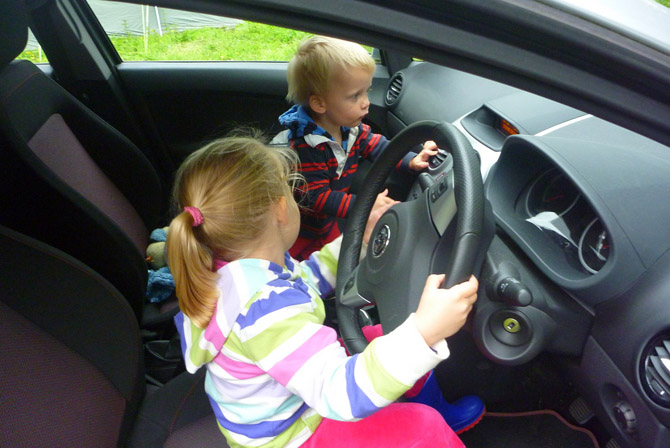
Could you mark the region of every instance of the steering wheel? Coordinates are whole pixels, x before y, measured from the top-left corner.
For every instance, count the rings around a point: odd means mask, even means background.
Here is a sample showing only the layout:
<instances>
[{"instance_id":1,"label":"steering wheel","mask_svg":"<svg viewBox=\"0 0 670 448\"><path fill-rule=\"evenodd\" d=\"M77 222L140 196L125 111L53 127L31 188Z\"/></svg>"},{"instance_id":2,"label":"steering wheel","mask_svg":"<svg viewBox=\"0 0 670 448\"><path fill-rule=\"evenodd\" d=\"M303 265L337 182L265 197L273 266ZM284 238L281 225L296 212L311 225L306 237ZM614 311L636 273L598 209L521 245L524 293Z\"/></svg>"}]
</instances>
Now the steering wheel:
<instances>
[{"instance_id":1,"label":"steering wheel","mask_svg":"<svg viewBox=\"0 0 670 448\"><path fill-rule=\"evenodd\" d=\"M427 276L431 273L446 273L446 278L442 287L447 288L464 281L473 273L482 248L487 242L483 235L485 202L479 160L468 140L452 125L444 122L422 121L409 126L396 135L372 166L349 214L340 252L337 275L336 308L340 331L347 350L352 354L363 352L368 343L363 334L358 319L358 310L365 305L376 304L384 332L388 333L402 323L417 307ZM431 139L453 156L453 171L444 172L436 180L426 174L418 175L423 191L417 199L394 205L380 218L371 235L365 258L358 264L364 230L373 205L387 178L412 147Z\"/></svg>"}]
</instances>

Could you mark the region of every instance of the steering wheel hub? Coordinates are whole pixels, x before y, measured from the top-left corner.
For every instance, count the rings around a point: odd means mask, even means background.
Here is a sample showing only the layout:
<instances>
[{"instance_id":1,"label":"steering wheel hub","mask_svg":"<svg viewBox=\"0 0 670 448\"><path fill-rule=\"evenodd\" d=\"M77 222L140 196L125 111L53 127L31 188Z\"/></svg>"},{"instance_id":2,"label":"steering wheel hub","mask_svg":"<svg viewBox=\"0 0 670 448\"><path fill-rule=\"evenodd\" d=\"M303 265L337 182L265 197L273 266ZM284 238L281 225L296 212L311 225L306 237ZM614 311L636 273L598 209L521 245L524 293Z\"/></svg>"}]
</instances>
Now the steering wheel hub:
<instances>
[{"instance_id":1,"label":"steering wheel hub","mask_svg":"<svg viewBox=\"0 0 670 448\"><path fill-rule=\"evenodd\" d=\"M391 231L390 227L385 223L377 232L374 238L372 246L371 254L374 258L378 258L383 254L387 247L391 238Z\"/></svg>"}]
</instances>

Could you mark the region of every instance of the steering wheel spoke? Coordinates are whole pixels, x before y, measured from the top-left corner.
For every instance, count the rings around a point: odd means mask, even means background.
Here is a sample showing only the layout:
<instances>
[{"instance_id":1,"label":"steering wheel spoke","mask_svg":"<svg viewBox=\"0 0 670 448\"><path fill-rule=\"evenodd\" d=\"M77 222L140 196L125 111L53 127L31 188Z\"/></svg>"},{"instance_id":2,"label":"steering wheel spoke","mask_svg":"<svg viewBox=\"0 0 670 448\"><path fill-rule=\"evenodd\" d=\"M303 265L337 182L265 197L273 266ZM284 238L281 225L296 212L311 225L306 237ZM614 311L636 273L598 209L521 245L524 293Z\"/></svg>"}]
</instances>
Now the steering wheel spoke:
<instances>
[{"instance_id":1,"label":"steering wheel spoke","mask_svg":"<svg viewBox=\"0 0 670 448\"><path fill-rule=\"evenodd\" d=\"M358 286L357 279L360 268L358 265L351 273L342 289L339 303L345 306L356 309L372 304L373 301L366 299L360 292Z\"/></svg>"}]
</instances>

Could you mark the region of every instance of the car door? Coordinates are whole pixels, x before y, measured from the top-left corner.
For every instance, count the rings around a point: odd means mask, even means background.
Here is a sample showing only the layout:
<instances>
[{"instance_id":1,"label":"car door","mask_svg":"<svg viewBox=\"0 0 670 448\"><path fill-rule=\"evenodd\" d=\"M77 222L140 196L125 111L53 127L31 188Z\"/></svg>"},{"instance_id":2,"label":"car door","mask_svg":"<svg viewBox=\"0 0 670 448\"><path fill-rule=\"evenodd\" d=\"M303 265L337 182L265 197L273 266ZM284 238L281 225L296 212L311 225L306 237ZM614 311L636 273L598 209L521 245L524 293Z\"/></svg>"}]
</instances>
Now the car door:
<instances>
[{"instance_id":1,"label":"car door","mask_svg":"<svg viewBox=\"0 0 670 448\"><path fill-rule=\"evenodd\" d=\"M290 107L285 97L287 91L286 72L290 56L306 33L223 17L134 4L99 0L62 0L58 2L48 2L32 11L32 27L49 60L55 78L89 107L136 142L163 175L167 185L176 166L191 152L206 142L241 127L259 129L269 137L280 131L278 116ZM368 121L378 132L385 132L385 108L383 98L390 72L379 58L371 95L372 106ZM268 54L258 48L272 46L266 39L278 39L283 46ZM247 32L231 40L226 36L242 28ZM196 35L205 29L209 34Z\"/></svg>"}]
</instances>

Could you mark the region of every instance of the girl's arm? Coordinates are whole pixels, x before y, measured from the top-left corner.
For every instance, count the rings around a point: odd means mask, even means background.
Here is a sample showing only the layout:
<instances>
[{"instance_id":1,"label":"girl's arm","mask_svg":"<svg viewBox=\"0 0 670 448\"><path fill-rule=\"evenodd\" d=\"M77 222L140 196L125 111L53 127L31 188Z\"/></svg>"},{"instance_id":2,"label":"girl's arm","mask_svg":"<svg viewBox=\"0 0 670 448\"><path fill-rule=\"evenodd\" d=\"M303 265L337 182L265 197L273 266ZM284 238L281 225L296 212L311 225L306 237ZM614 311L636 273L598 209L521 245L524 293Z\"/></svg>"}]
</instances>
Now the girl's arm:
<instances>
[{"instance_id":1,"label":"girl's arm","mask_svg":"<svg viewBox=\"0 0 670 448\"><path fill-rule=\"evenodd\" d=\"M313 253L309 258L299 264L301 270L300 275L302 279L310 284L319 291L321 297L326 297L334 292L338 261L342 239L341 234L340 236L317 252ZM365 256L369 239L374 228L377 222L386 211L398 202L388 197L388 191L386 190L379 194L368 219L364 232L360 256L360 260ZM291 259L287 253L286 263L287 267L293 271L296 261Z\"/></svg>"},{"instance_id":2,"label":"girl's arm","mask_svg":"<svg viewBox=\"0 0 670 448\"><path fill-rule=\"evenodd\" d=\"M265 321L262 329L249 327L242 330L240 340L244 340L244 353L259 367L293 393L299 396L322 416L338 420L352 420L365 417L390 404L406 391L423 375L448 356L449 352L444 339L431 348L425 342L414 322L414 315L410 316L405 323L389 334L376 339L360 354L348 357L338 341L336 332L331 328L321 324L318 314L307 311L312 301L300 289L290 288L279 294L286 303L291 303L291 309L285 308L275 314L282 318L268 326ZM304 299L300 307L300 296Z\"/></svg>"},{"instance_id":3,"label":"girl's arm","mask_svg":"<svg viewBox=\"0 0 670 448\"><path fill-rule=\"evenodd\" d=\"M342 234L334 240L326 245L318 251L311 254L309 258L299 263L295 260L291 259L287 252L286 267L293 271L296 269L295 264L299 265L299 274L302 279L316 289L321 297L326 297L333 294L335 289L338 262L342 238Z\"/></svg>"}]
</instances>

